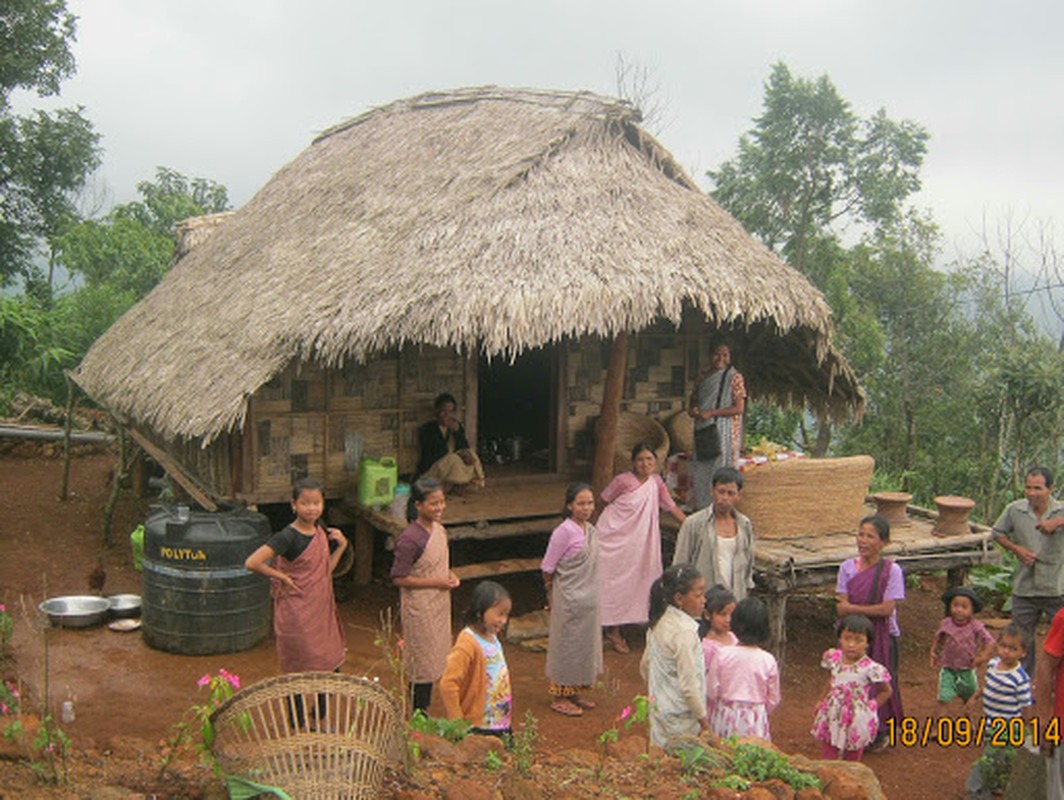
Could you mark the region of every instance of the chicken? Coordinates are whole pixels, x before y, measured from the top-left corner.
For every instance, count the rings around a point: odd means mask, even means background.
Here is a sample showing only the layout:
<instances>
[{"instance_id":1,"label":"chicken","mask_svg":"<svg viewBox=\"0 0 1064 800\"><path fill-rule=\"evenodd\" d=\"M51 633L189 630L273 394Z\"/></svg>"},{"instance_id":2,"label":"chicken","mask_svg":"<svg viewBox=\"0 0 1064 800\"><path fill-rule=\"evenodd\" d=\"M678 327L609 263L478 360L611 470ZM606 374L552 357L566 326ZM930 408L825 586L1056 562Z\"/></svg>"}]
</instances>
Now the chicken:
<instances>
[{"instance_id":1,"label":"chicken","mask_svg":"<svg viewBox=\"0 0 1064 800\"><path fill-rule=\"evenodd\" d=\"M102 596L106 578L106 572L104 568L102 555L98 557L96 567L88 574L88 585L90 592Z\"/></svg>"}]
</instances>

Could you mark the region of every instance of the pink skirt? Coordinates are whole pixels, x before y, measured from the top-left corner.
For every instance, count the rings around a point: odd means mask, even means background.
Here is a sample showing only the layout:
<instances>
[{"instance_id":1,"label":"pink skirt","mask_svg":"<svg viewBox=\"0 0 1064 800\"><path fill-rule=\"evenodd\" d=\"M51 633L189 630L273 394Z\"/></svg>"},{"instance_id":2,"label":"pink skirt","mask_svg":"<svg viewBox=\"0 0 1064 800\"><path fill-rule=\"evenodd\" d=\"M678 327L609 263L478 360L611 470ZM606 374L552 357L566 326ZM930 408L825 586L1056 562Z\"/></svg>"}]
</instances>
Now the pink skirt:
<instances>
[{"instance_id":1,"label":"pink skirt","mask_svg":"<svg viewBox=\"0 0 1064 800\"><path fill-rule=\"evenodd\" d=\"M709 721L711 730L719 737L724 738L732 735L739 737L754 736L771 741L768 713L764 704L719 699L713 707Z\"/></svg>"}]
</instances>

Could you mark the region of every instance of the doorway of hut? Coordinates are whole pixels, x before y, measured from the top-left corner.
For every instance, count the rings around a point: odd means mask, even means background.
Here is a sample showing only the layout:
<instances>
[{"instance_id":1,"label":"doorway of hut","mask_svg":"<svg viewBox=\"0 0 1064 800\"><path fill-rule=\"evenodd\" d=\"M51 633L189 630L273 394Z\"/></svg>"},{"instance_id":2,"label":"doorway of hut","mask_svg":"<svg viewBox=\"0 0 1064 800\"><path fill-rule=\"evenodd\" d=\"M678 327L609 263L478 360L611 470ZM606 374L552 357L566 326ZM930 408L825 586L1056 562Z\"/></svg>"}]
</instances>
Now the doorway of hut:
<instances>
[{"instance_id":1,"label":"doorway of hut","mask_svg":"<svg viewBox=\"0 0 1064 800\"><path fill-rule=\"evenodd\" d=\"M478 365L478 388L477 437L479 453L487 475L501 477L550 471L554 461L551 450L552 436L551 410L553 406L554 386L553 353L547 348L537 348L520 354L512 363L499 357L489 360L481 355Z\"/></svg>"}]
</instances>

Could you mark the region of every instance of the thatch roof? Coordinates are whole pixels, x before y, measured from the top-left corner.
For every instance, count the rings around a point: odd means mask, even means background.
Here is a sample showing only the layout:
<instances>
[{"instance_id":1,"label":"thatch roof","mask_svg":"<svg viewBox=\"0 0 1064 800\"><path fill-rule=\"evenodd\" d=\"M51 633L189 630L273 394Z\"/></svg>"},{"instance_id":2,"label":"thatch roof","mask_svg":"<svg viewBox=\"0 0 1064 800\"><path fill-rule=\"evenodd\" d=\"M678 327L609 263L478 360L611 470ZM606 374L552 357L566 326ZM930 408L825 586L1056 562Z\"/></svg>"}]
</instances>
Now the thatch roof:
<instances>
[{"instance_id":1,"label":"thatch roof","mask_svg":"<svg viewBox=\"0 0 1064 800\"><path fill-rule=\"evenodd\" d=\"M209 229L154 290L95 343L74 376L85 390L115 411L163 435L206 439L243 425L248 397L294 358L334 365L406 344L423 343L507 356L566 337L636 331L661 318L678 325L684 308L696 308L714 325L748 332L746 363L760 363L764 374L747 378L752 392L806 405L838 417L861 408L862 396L853 373L831 345L830 307L809 282L765 248L694 184L665 149L639 126L639 113L625 102L588 94L483 88L422 95L378 108L326 131L231 217L210 220Z\"/></svg>"}]
</instances>

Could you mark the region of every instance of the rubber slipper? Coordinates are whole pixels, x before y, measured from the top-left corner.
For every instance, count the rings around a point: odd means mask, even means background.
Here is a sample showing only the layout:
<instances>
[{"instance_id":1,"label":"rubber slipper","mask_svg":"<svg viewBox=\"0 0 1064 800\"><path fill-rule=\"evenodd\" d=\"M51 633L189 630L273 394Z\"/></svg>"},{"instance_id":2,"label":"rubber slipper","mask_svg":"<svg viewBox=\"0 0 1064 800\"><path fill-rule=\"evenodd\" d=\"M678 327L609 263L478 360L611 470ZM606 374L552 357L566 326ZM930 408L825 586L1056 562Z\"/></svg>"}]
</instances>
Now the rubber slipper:
<instances>
[{"instance_id":1,"label":"rubber slipper","mask_svg":"<svg viewBox=\"0 0 1064 800\"><path fill-rule=\"evenodd\" d=\"M572 703L579 707L580 709L591 710L596 707L596 702L580 697L571 698Z\"/></svg>"},{"instance_id":2,"label":"rubber slipper","mask_svg":"<svg viewBox=\"0 0 1064 800\"><path fill-rule=\"evenodd\" d=\"M630 648L626 641L620 637L609 637L608 640L615 651L620 654L626 654L630 653Z\"/></svg>"},{"instance_id":3,"label":"rubber slipper","mask_svg":"<svg viewBox=\"0 0 1064 800\"><path fill-rule=\"evenodd\" d=\"M583 710L579 707L571 702L567 701L563 701L559 702L551 703L550 709L563 715L573 717L578 717L583 715Z\"/></svg>"}]
</instances>

